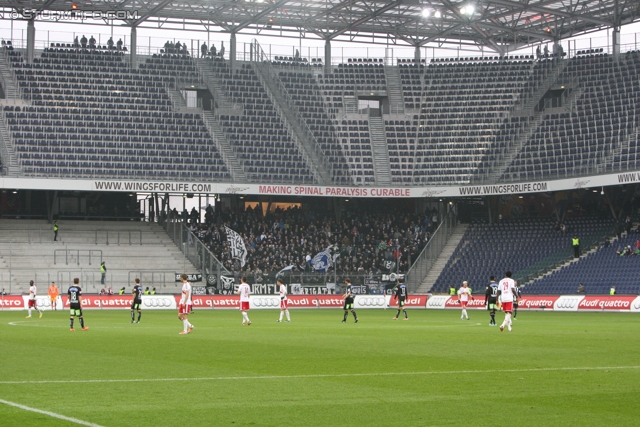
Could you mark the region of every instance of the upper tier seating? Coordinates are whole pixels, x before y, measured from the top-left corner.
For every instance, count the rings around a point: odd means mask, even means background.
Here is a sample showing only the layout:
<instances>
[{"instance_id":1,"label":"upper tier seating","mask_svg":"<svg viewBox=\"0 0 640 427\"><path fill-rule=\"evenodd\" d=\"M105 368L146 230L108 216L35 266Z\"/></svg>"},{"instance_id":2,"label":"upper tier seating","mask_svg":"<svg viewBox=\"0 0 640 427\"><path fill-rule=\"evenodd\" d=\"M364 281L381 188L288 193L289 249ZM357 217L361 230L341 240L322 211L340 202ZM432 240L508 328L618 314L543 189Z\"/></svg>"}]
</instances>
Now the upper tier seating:
<instances>
[{"instance_id":1,"label":"upper tier seating","mask_svg":"<svg viewBox=\"0 0 640 427\"><path fill-rule=\"evenodd\" d=\"M146 68L139 71L130 68L122 52L112 50L47 48L40 58L34 58L33 64L26 63L20 53L13 50L9 51L11 62L23 93L31 99L32 106L5 106L4 113L24 174L31 176L126 178L178 178L198 180L229 180L230 175L203 121L199 114L173 112L167 89L175 87L175 79L188 71Z\"/></svg>"}]
</instances>

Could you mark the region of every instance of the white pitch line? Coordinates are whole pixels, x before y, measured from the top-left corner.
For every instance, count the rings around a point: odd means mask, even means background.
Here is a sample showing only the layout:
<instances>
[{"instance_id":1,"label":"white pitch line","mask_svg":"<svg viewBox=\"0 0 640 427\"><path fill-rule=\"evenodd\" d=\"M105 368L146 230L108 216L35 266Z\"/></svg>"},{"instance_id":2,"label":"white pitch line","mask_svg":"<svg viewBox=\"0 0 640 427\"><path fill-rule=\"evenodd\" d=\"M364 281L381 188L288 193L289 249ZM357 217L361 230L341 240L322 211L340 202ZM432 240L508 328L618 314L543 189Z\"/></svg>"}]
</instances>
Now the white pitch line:
<instances>
[{"instance_id":1,"label":"white pitch line","mask_svg":"<svg viewBox=\"0 0 640 427\"><path fill-rule=\"evenodd\" d=\"M16 403L0 399L0 403L27 411L41 414L73 423L89 427L102 427L100 425L71 417L69 417L59 414L30 407Z\"/></svg>"},{"instance_id":2,"label":"white pitch line","mask_svg":"<svg viewBox=\"0 0 640 427\"><path fill-rule=\"evenodd\" d=\"M65 380L0 381L2 385L42 384L99 383L131 383L154 382L195 381L213 381L236 380L304 379L323 378L395 376L420 375L438 375L504 373L541 372L568 371L584 371L595 370L599 371L608 370L625 370L640 369L640 366L585 367L561 367L500 370L473 370L439 371L399 372L361 373L329 374L289 375L242 376L210 377L178 378L121 379Z\"/></svg>"}]
</instances>

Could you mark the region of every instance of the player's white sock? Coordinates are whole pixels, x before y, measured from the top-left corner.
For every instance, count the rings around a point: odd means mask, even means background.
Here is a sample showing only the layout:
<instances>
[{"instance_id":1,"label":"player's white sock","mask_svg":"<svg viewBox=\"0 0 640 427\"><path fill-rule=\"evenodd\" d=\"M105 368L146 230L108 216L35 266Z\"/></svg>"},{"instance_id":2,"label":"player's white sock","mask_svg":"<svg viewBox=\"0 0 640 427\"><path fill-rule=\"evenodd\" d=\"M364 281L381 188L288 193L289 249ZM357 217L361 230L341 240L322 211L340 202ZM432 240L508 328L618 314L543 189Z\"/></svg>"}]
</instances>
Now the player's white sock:
<instances>
[{"instance_id":1,"label":"player's white sock","mask_svg":"<svg viewBox=\"0 0 640 427\"><path fill-rule=\"evenodd\" d=\"M284 311L282 311L280 312L279 321L282 321L283 317Z\"/></svg>"},{"instance_id":2,"label":"player's white sock","mask_svg":"<svg viewBox=\"0 0 640 427\"><path fill-rule=\"evenodd\" d=\"M248 323L250 322L250 321L246 312L244 310L242 313L244 321Z\"/></svg>"},{"instance_id":3,"label":"player's white sock","mask_svg":"<svg viewBox=\"0 0 640 427\"><path fill-rule=\"evenodd\" d=\"M189 323L187 319L188 325L190 328L193 328L193 326L190 322Z\"/></svg>"},{"instance_id":4,"label":"player's white sock","mask_svg":"<svg viewBox=\"0 0 640 427\"><path fill-rule=\"evenodd\" d=\"M462 317L464 317L468 318L468 316L465 308L464 310L463 308L462 313Z\"/></svg>"},{"instance_id":5,"label":"player's white sock","mask_svg":"<svg viewBox=\"0 0 640 427\"><path fill-rule=\"evenodd\" d=\"M290 315L288 311L289 310L285 310L286 316L288 321L290 321Z\"/></svg>"},{"instance_id":6,"label":"player's white sock","mask_svg":"<svg viewBox=\"0 0 640 427\"><path fill-rule=\"evenodd\" d=\"M184 332L187 332L189 323L187 319L183 320L184 330Z\"/></svg>"}]
</instances>

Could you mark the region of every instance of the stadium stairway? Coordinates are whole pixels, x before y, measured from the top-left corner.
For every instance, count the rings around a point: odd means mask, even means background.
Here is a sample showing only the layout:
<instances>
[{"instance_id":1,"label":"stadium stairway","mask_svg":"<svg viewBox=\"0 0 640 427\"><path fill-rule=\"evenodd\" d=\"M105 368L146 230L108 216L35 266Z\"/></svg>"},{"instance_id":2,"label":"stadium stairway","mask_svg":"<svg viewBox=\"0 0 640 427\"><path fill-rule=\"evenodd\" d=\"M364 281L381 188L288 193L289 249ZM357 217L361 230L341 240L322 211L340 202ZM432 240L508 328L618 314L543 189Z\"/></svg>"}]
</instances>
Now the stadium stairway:
<instances>
[{"instance_id":1,"label":"stadium stairway","mask_svg":"<svg viewBox=\"0 0 640 427\"><path fill-rule=\"evenodd\" d=\"M404 114L404 100L399 69L397 66L386 66L385 70L387 86L387 91L389 99L391 114Z\"/></svg>"},{"instance_id":2,"label":"stadium stairway","mask_svg":"<svg viewBox=\"0 0 640 427\"><path fill-rule=\"evenodd\" d=\"M249 182L246 174L227 139L219 123L210 111L203 110L202 112L205 124L213 137L214 141L218 147L225 163L228 165L232 176L233 182Z\"/></svg>"},{"instance_id":3,"label":"stadium stairway","mask_svg":"<svg viewBox=\"0 0 640 427\"><path fill-rule=\"evenodd\" d=\"M376 185L391 185L391 176L389 160L389 155L383 122L381 117L369 117L369 129L371 140L371 145L373 157L373 164L375 172Z\"/></svg>"},{"instance_id":4,"label":"stadium stairway","mask_svg":"<svg viewBox=\"0 0 640 427\"><path fill-rule=\"evenodd\" d=\"M41 294L45 293L50 281L55 281L64 293L74 277L80 277L82 289L90 293L95 293L109 285L115 292L123 286L130 292L134 278L139 277L143 286L156 287L159 293L179 293L179 287L175 283L175 273L185 271L192 273L198 271L183 255L161 226L155 223L120 221L59 221L58 241L53 241L52 225L43 220L11 220L5 219L0 222L0 279L5 290L14 294L25 293L31 280L35 280ZM101 258L107 267L106 284L101 286L100 263Z\"/></svg>"},{"instance_id":5,"label":"stadium stairway","mask_svg":"<svg viewBox=\"0 0 640 427\"><path fill-rule=\"evenodd\" d=\"M470 224L458 224L455 228L450 238L430 270L423 280L421 285L418 289L416 293L421 294L429 293L432 287L446 266L462 239Z\"/></svg>"}]
</instances>

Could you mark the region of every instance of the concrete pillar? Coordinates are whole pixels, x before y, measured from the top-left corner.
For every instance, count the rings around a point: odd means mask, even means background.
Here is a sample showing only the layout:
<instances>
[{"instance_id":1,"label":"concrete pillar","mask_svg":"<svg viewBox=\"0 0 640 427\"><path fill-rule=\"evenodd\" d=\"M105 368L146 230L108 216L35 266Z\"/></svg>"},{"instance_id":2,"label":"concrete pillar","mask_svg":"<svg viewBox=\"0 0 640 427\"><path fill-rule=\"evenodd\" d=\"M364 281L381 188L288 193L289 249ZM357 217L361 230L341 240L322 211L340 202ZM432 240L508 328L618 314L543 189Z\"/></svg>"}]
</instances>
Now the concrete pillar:
<instances>
[{"instance_id":1,"label":"concrete pillar","mask_svg":"<svg viewBox=\"0 0 640 427\"><path fill-rule=\"evenodd\" d=\"M422 48L418 45L416 45L414 49L414 60L416 64L419 64L421 59L421 55L420 48Z\"/></svg>"},{"instance_id":2,"label":"concrete pillar","mask_svg":"<svg viewBox=\"0 0 640 427\"><path fill-rule=\"evenodd\" d=\"M132 68L135 68L136 64L137 50L137 27L132 27L131 29L130 44L129 50L130 54L130 64Z\"/></svg>"},{"instance_id":3,"label":"concrete pillar","mask_svg":"<svg viewBox=\"0 0 640 427\"><path fill-rule=\"evenodd\" d=\"M328 38L325 42L324 57L325 73L330 73L331 71L331 63L332 59L331 52L331 42Z\"/></svg>"},{"instance_id":4,"label":"concrete pillar","mask_svg":"<svg viewBox=\"0 0 640 427\"><path fill-rule=\"evenodd\" d=\"M35 44L35 23L34 19L28 20L27 33L27 63L33 63Z\"/></svg>"},{"instance_id":5,"label":"concrete pillar","mask_svg":"<svg viewBox=\"0 0 640 427\"><path fill-rule=\"evenodd\" d=\"M616 57L620 54L620 28L619 26L615 26L613 27L611 44L612 46L612 52L615 58Z\"/></svg>"},{"instance_id":6,"label":"concrete pillar","mask_svg":"<svg viewBox=\"0 0 640 427\"><path fill-rule=\"evenodd\" d=\"M230 69L233 71L235 69L236 55L236 36L235 32L232 32L231 35L230 43L229 58Z\"/></svg>"}]
</instances>

